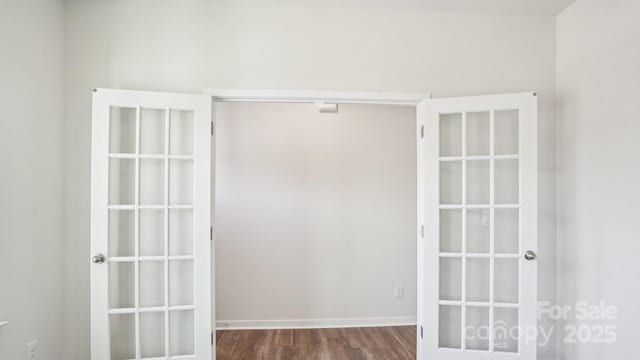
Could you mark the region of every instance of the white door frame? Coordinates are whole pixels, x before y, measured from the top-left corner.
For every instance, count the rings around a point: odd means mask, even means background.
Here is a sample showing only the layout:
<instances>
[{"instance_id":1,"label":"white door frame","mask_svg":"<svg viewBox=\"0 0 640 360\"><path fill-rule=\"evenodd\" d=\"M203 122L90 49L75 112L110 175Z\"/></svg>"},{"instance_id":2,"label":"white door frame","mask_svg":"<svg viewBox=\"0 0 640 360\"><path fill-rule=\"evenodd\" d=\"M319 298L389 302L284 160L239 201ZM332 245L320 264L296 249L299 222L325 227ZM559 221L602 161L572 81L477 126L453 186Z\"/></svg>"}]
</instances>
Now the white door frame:
<instances>
[{"instance_id":1,"label":"white door frame","mask_svg":"<svg viewBox=\"0 0 640 360\"><path fill-rule=\"evenodd\" d=\"M205 89L204 93L212 96L215 101L252 102L296 102L309 103L320 102L343 103L376 104L417 106L422 100L431 99L431 93L406 93L384 92L363 92L341 91L307 90L286 90L264 89Z\"/></svg>"},{"instance_id":2,"label":"white door frame","mask_svg":"<svg viewBox=\"0 0 640 360\"><path fill-rule=\"evenodd\" d=\"M416 116L417 170L417 217L416 221L417 263L417 270L424 269L424 253L421 232L424 215L424 191L423 187L424 177L422 160L423 156L423 143L420 139L423 119L424 119L422 106L418 106L425 100L432 98L431 93L361 92L339 91L307 90L244 89L205 89L204 93L212 96L214 105L218 102L285 102L308 103L319 103L323 102L336 103L394 105L416 107ZM423 271L417 271L417 292L416 359L422 359L422 347L419 329L424 322L423 316L424 300L420 284L424 284ZM214 235L212 249L215 249L215 233ZM215 312L215 296L212 305ZM215 125L215 112L213 112L213 120ZM212 200L212 217L214 212Z\"/></svg>"}]
</instances>

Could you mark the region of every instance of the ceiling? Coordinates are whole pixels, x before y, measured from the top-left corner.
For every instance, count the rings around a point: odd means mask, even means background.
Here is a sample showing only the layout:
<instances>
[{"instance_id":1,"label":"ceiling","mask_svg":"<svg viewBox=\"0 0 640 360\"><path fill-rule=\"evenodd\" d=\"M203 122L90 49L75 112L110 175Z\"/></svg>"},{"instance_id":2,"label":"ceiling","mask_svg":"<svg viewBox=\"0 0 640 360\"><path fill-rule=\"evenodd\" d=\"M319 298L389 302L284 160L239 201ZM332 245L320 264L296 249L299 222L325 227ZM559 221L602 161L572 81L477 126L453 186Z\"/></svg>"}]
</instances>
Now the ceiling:
<instances>
[{"instance_id":1,"label":"ceiling","mask_svg":"<svg viewBox=\"0 0 640 360\"><path fill-rule=\"evenodd\" d=\"M417 3L426 8L435 10L450 11L473 12L506 13L529 15L557 15L577 0L406 0L409 2Z\"/></svg>"},{"instance_id":2,"label":"ceiling","mask_svg":"<svg viewBox=\"0 0 640 360\"><path fill-rule=\"evenodd\" d=\"M289 5L351 7L371 7L394 8L404 9L409 8L442 11L469 12L517 14L522 15L557 15L577 0L243 0L246 2L260 3L264 5L278 5L285 4Z\"/></svg>"}]
</instances>

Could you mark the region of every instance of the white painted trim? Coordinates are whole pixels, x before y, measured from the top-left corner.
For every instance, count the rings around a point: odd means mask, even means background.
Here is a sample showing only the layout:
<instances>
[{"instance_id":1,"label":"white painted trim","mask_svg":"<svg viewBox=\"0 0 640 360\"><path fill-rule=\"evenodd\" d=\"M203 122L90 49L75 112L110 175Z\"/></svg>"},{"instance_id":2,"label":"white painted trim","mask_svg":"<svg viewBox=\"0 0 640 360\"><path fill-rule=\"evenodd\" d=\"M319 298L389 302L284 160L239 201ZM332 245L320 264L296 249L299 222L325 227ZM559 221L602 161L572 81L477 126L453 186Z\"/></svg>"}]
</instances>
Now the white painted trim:
<instances>
[{"instance_id":1,"label":"white painted trim","mask_svg":"<svg viewBox=\"0 0 640 360\"><path fill-rule=\"evenodd\" d=\"M337 103L353 103L399 105L406 105L415 106L423 100L431 98L431 93L405 93L383 92L328 91L318 90L285 90L263 89L205 89L204 93L210 95L217 101L272 102L314 102L321 101Z\"/></svg>"},{"instance_id":2,"label":"white painted trim","mask_svg":"<svg viewBox=\"0 0 640 360\"><path fill-rule=\"evenodd\" d=\"M426 100L419 103L416 108L416 145L417 193L417 212L416 228L417 254L417 274L416 278L417 300L416 304L417 308L416 312L417 316L416 341L416 359L423 359L423 338L420 330L420 326L424 326L426 320L424 316L424 271L425 267L424 258L424 237L426 229L424 227L424 196L425 190L424 185L425 181L424 156L425 139L423 135L426 130L424 127L424 122L426 110Z\"/></svg>"},{"instance_id":3,"label":"white painted trim","mask_svg":"<svg viewBox=\"0 0 640 360\"><path fill-rule=\"evenodd\" d=\"M416 326L416 316L403 316L401 317L384 317L362 318L324 319L296 319L274 320L221 320L216 322L216 330L239 330L262 329L306 329L329 328L377 327L402 326Z\"/></svg>"}]
</instances>

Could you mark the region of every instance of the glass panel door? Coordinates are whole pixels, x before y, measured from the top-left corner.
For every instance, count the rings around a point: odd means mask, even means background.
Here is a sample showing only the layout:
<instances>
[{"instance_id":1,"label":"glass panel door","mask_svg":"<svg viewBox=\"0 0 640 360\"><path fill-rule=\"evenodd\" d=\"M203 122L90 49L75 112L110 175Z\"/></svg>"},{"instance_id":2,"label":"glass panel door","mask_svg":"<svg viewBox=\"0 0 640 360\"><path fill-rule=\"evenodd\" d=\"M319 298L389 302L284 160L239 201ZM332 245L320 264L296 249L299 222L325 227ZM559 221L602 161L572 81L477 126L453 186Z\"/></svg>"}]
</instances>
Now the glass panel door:
<instances>
[{"instance_id":1,"label":"glass panel door","mask_svg":"<svg viewBox=\"0 0 640 360\"><path fill-rule=\"evenodd\" d=\"M425 143L421 145L424 150L425 178L421 185L425 198L422 210L425 217L424 261L425 283L423 303L425 307L423 321L433 339L423 339L425 353L440 359L485 359L503 356L527 360L535 358L535 343L521 337L521 330L535 324L536 285L535 262L529 262L522 257L523 252L536 248L535 156L536 148L535 94L523 94L428 100L425 106Z\"/></svg>"},{"instance_id":2,"label":"glass panel door","mask_svg":"<svg viewBox=\"0 0 640 360\"><path fill-rule=\"evenodd\" d=\"M210 241L209 237L211 144L209 126L211 119L211 100L208 96L151 93L101 89L94 94L94 120L92 212L92 247L94 254L92 268L92 359L108 360L142 359L167 359L178 355L186 359L210 359L211 305Z\"/></svg>"}]
</instances>

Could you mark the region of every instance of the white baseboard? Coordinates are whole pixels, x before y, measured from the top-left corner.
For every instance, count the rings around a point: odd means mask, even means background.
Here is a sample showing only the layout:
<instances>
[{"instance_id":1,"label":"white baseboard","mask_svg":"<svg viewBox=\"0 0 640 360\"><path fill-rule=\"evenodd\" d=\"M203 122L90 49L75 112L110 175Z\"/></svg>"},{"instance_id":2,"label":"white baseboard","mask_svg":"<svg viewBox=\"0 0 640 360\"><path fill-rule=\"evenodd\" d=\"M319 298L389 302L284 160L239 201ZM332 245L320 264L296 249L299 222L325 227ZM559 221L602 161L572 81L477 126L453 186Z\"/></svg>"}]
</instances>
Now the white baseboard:
<instances>
[{"instance_id":1,"label":"white baseboard","mask_svg":"<svg viewBox=\"0 0 640 360\"><path fill-rule=\"evenodd\" d=\"M303 329L326 328L374 327L403 326L416 326L416 316L405 316L403 317L388 317L366 318L319 319L300 319L278 320L224 320L216 321L216 330L239 330L262 329Z\"/></svg>"}]
</instances>

